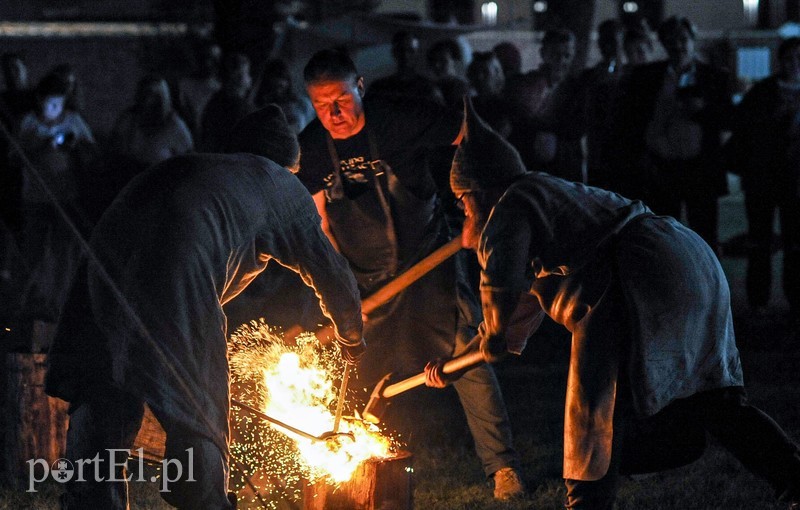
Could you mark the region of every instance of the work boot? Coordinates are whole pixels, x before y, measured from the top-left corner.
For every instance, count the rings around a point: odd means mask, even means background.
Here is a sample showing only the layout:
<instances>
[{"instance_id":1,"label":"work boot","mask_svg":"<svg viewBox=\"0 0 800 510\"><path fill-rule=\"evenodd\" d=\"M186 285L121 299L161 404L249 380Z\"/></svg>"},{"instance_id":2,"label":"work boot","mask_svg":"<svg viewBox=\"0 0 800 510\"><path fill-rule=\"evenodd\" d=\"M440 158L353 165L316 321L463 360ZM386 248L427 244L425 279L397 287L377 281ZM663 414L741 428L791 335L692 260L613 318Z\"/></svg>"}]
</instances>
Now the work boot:
<instances>
[{"instance_id":1,"label":"work boot","mask_svg":"<svg viewBox=\"0 0 800 510\"><path fill-rule=\"evenodd\" d=\"M519 498L525 495L525 488L518 471L510 467L500 468L493 476L494 480L494 498L500 500L509 500Z\"/></svg>"}]
</instances>

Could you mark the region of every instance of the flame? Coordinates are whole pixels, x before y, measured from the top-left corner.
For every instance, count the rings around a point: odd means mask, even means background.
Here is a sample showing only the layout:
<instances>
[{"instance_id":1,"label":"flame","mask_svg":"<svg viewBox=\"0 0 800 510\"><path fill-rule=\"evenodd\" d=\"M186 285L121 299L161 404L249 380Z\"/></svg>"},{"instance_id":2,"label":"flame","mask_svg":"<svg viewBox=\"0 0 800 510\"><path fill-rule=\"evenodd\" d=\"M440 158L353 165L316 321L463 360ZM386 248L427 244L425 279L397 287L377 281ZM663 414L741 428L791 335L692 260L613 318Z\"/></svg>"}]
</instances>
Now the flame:
<instances>
[{"instance_id":1,"label":"flame","mask_svg":"<svg viewBox=\"0 0 800 510\"><path fill-rule=\"evenodd\" d=\"M332 431L340 381L344 365L336 348L320 346L313 334L300 335L296 346L289 346L263 321L242 326L232 336L230 364L233 393L238 399L262 410L265 414L315 436ZM342 416L338 432L351 432L356 440L341 436L329 441L314 441L240 412L235 417L234 436L238 436L231 448L233 455L245 460L252 470L260 475L259 484L270 491L299 492L289 486L303 478L312 483L322 480L337 485L350 479L360 464L370 459L391 457L397 453L398 445L395 439L382 433L378 427L353 416Z\"/></svg>"},{"instance_id":2,"label":"flame","mask_svg":"<svg viewBox=\"0 0 800 510\"><path fill-rule=\"evenodd\" d=\"M300 354L293 352L283 353L277 362L263 369L263 378L266 391L266 403L263 408L265 413L315 436L332 431L335 417L329 408L338 398L331 374L317 366L303 365ZM294 439L301 455L305 460L315 478L327 476L337 483L348 481L360 463L371 458L386 458L392 454L390 440L380 434L377 428L369 427L361 420L345 418L340 423L339 432L352 432L356 440L342 438L330 441L314 441L287 431L285 433Z\"/></svg>"}]
</instances>

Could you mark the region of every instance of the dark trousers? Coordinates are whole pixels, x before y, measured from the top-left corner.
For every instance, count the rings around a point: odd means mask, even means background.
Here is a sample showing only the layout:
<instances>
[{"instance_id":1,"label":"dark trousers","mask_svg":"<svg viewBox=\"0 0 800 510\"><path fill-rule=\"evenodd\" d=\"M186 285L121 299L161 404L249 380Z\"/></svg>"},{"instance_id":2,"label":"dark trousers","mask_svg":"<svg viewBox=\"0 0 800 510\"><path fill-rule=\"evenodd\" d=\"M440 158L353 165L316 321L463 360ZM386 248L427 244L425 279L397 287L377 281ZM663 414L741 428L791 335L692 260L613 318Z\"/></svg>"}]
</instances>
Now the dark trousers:
<instances>
[{"instance_id":1,"label":"dark trousers","mask_svg":"<svg viewBox=\"0 0 800 510\"><path fill-rule=\"evenodd\" d=\"M769 300L772 283L772 274L771 261L774 212L777 207L779 213L780 231L784 253L782 282L784 293L794 311L800 310L800 197L788 190L773 189L765 190L745 190L745 205L748 223L748 261L746 283L748 301L751 306L765 306Z\"/></svg>"},{"instance_id":2,"label":"dark trousers","mask_svg":"<svg viewBox=\"0 0 800 510\"><path fill-rule=\"evenodd\" d=\"M110 449L130 450L140 427L144 412L144 404L140 398L108 388L100 390L71 410L67 440L66 458L75 466L82 460L99 458L101 462L98 472L103 480L95 477L95 463L84 467L84 481L77 480L77 475L65 485L65 493L62 497L62 510L88 509L123 510L128 508L128 483L122 479L128 475L122 464L127 456L124 452L117 452L112 460ZM163 479L158 482L162 498L171 505L181 509L230 509L236 507L228 500L228 459L212 441L184 429L173 422L156 409L152 409L167 434L165 458L175 463L171 476L165 470L161 475L177 477L177 465L181 465L182 479L168 483ZM110 477L111 461L115 463L113 482L108 481ZM189 465L190 457L194 462Z\"/></svg>"},{"instance_id":3,"label":"dark trousers","mask_svg":"<svg viewBox=\"0 0 800 510\"><path fill-rule=\"evenodd\" d=\"M780 427L767 415L756 407L749 405L743 388L733 387L699 393L691 397L673 402L669 407L649 420L658 419L660 414L668 412L673 420L677 417L685 423L685 430L699 427L715 438L741 462L745 468L769 482L778 496L787 493L800 495L800 451ZM585 510L609 510L613 507L619 482L620 469L625 463L623 452L638 450L625 447L625 442L636 436L633 429L637 427L637 420L625 417L625 411L615 414L614 433L611 464L608 473L598 481L565 480L567 491L566 508Z\"/></svg>"}]
</instances>

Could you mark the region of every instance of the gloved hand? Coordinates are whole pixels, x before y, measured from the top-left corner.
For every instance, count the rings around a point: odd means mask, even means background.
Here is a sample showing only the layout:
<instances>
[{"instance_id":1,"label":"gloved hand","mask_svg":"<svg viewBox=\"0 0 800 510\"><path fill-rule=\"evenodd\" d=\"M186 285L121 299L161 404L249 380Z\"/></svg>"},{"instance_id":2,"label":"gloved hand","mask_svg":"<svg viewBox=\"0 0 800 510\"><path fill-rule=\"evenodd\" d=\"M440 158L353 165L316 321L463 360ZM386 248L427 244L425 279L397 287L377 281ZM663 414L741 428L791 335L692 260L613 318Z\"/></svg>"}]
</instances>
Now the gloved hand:
<instances>
[{"instance_id":1,"label":"gloved hand","mask_svg":"<svg viewBox=\"0 0 800 510\"><path fill-rule=\"evenodd\" d=\"M508 353L506 340L504 336L490 335L485 336L481 336L480 343L480 351L487 363L495 363L505 357Z\"/></svg>"},{"instance_id":2,"label":"gloved hand","mask_svg":"<svg viewBox=\"0 0 800 510\"><path fill-rule=\"evenodd\" d=\"M363 337L357 342L350 342L339 339L337 341L344 361L349 364L356 364L364 354L366 350L366 343Z\"/></svg>"}]
</instances>

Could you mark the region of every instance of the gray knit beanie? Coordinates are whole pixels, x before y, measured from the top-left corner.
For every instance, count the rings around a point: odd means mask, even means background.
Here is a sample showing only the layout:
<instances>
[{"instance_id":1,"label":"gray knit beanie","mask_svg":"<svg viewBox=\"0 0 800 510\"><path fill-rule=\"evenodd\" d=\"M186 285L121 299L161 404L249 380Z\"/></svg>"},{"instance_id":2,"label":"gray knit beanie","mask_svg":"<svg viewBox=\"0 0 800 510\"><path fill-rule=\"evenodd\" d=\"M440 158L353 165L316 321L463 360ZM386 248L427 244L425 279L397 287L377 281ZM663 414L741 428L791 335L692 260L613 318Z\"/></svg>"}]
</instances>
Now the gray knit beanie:
<instances>
[{"instance_id":1,"label":"gray knit beanie","mask_svg":"<svg viewBox=\"0 0 800 510\"><path fill-rule=\"evenodd\" d=\"M450 185L454 195L459 196L464 193L504 187L517 177L528 172L519 154L513 146L481 119L475 111L468 96L464 97L465 112L463 129L464 136L454 156L450 174Z\"/></svg>"},{"instance_id":2,"label":"gray knit beanie","mask_svg":"<svg viewBox=\"0 0 800 510\"><path fill-rule=\"evenodd\" d=\"M230 134L227 153L244 152L268 158L282 166L291 167L297 163L300 153L300 149L296 134L288 123L282 110L278 105L268 104L267 106L246 116L235 124Z\"/></svg>"}]
</instances>

